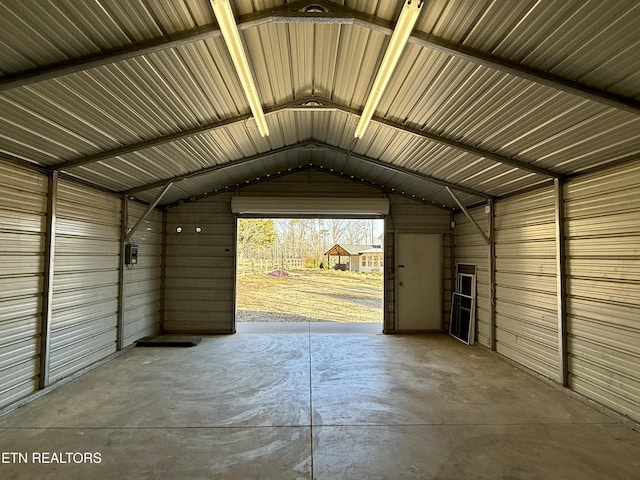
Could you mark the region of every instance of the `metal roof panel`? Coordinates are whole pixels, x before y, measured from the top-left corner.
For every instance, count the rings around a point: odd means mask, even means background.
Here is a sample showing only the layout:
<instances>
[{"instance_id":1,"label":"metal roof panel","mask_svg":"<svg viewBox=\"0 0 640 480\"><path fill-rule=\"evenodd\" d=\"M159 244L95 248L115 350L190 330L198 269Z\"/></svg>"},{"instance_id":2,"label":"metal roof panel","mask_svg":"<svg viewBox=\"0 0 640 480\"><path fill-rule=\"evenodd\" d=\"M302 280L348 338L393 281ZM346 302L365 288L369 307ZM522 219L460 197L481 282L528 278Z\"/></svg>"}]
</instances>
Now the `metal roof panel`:
<instances>
[{"instance_id":1,"label":"metal roof panel","mask_svg":"<svg viewBox=\"0 0 640 480\"><path fill-rule=\"evenodd\" d=\"M365 15L358 24L268 22L241 29L264 106L269 107L312 95L326 98L352 111L281 111L266 115L272 135L261 138L252 119L67 170L73 174L113 190L123 190L312 140L342 149L306 150L301 148L180 182L170 194L198 195L197 189L267 175L265 169L316 161L370 183L383 184L448 205L451 200L442 186L356 157L361 156L498 196L543 183L547 178L398 129L373 122L364 138L356 142L352 134L389 38L385 31L398 17L403 1L335 0L336 8L353 8ZM53 166L197 128L201 125L246 116L250 111L222 38L196 41L0 92L0 152L40 165ZM569 174L640 154L639 120L636 115L461 58L410 42L405 49L375 115L390 121L513 160ZM610 2L563 0L496 2L492 0L426 1L416 29L525 67L538 69L632 98L640 98L640 4L633 0ZM31 0L0 3L0 76L17 73L159 38L215 22L208 0L116 0L40 2ZM232 7L238 15L268 12L285 4L284 0L233 0ZM468 195L464 201L477 204L480 197ZM377 17L367 29L366 15Z\"/></svg>"}]
</instances>

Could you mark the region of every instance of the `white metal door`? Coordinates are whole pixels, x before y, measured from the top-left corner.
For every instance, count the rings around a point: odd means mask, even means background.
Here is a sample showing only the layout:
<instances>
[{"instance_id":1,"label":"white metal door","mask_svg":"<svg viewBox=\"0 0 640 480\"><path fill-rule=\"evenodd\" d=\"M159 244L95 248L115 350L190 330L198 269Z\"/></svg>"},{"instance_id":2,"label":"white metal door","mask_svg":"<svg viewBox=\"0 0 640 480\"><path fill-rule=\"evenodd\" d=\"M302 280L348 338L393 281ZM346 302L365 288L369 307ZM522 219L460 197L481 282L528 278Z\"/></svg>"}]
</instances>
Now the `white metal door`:
<instances>
[{"instance_id":1,"label":"white metal door","mask_svg":"<svg viewBox=\"0 0 640 480\"><path fill-rule=\"evenodd\" d=\"M442 265L442 235L430 234L397 234L396 253L397 331L419 331L442 330L442 278L443 274Z\"/></svg>"}]
</instances>

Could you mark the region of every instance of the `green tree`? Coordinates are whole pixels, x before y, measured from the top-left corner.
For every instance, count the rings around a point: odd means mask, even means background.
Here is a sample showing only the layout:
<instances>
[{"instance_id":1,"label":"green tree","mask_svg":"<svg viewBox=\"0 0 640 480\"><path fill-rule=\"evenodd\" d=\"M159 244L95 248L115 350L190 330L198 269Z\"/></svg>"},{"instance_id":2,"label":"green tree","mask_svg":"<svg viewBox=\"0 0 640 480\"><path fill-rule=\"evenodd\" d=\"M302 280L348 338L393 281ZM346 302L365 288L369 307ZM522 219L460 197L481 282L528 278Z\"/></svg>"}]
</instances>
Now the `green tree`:
<instances>
[{"instance_id":1,"label":"green tree","mask_svg":"<svg viewBox=\"0 0 640 480\"><path fill-rule=\"evenodd\" d=\"M238 246L241 259L254 259L258 257L263 259L267 258L271 248L274 244L277 236L274 221L273 219L240 219L238 223Z\"/></svg>"}]
</instances>

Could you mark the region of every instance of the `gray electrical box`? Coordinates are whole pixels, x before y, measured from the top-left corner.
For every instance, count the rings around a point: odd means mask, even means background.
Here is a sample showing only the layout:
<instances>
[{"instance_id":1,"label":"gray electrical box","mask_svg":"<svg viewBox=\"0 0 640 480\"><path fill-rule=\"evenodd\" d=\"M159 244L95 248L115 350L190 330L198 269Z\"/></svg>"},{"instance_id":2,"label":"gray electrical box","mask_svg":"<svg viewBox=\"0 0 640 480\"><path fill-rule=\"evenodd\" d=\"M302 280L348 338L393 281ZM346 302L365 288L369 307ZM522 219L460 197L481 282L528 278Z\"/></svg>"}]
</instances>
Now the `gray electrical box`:
<instances>
[{"instance_id":1,"label":"gray electrical box","mask_svg":"<svg viewBox=\"0 0 640 480\"><path fill-rule=\"evenodd\" d=\"M134 244L125 244L125 265L133 265L137 264L138 249L138 245Z\"/></svg>"}]
</instances>

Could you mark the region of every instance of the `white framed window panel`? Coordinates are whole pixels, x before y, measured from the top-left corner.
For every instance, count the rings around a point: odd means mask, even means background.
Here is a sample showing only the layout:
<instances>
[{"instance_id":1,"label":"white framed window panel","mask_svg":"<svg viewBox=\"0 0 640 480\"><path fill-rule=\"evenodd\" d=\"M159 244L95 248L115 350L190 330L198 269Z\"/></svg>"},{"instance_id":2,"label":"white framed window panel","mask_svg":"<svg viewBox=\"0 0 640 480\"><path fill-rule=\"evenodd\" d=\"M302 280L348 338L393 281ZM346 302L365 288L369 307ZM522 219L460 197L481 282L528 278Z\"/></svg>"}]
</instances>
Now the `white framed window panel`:
<instances>
[{"instance_id":1,"label":"white framed window panel","mask_svg":"<svg viewBox=\"0 0 640 480\"><path fill-rule=\"evenodd\" d=\"M475 340L475 306L476 288L475 273L460 273L460 269L464 272L475 271L475 266L467 265L461 266L459 263L456 267L457 272L456 279L456 288L452 295L452 304L449 328L450 335L468 345L473 345Z\"/></svg>"}]
</instances>

